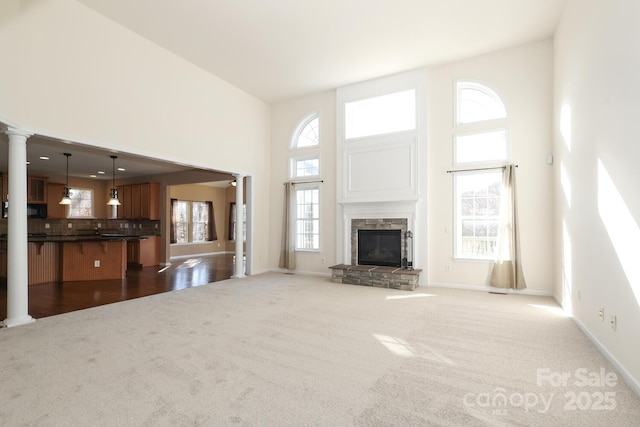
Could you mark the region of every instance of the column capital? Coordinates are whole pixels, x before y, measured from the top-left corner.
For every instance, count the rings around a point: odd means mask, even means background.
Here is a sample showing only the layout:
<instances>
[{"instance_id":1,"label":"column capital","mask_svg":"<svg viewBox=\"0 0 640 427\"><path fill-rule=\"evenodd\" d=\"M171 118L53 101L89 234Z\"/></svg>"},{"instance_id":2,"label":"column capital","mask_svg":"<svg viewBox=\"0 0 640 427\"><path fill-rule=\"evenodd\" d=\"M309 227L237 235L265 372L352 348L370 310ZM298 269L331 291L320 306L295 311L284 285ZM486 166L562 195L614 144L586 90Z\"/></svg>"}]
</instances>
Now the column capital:
<instances>
[{"instance_id":1,"label":"column capital","mask_svg":"<svg viewBox=\"0 0 640 427\"><path fill-rule=\"evenodd\" d=\"M32 136L34 132L30 132L23 129L10 126L6 126L1 131L9 136L15 135L24 137L26 139Z\"/></svg>"}]
</instances>

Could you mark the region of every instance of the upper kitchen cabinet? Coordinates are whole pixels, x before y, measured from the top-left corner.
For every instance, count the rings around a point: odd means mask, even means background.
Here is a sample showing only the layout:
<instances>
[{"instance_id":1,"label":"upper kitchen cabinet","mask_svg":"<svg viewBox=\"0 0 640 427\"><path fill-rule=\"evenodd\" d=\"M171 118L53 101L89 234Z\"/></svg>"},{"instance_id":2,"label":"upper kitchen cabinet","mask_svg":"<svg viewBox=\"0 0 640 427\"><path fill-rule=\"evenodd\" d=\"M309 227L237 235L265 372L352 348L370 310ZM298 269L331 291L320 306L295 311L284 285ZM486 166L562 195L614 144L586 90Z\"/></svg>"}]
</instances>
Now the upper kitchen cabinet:
<instances>
[{"instance_id":1,"label":"upper kitchen cabinet","mask_svg":"<svg viewBox=\"0 0 640 427\"><path fill-rule=\"evenodd\" d=\"M62 219L66 218L66 205L59 204L59 200L60 200L63 194L65 188L65 184L53 183L48 183L47 188L48 198L49 202L47 204L47 218L52 219Z\"/></svg>"},{"instance_id":2,"label":"upper kitchen cabinet","mask_svg":"<svg viewBox=\"0 0 640 427\"><path fill-rule=\"evenodd\" d=\"M47 204L47 178L41 177L32 176L28 176L27 181L27 197L29 203L38 203Z\"/></svg>"},{"instance_id":3,"label":"upper kitchen cabinet","mask_svg":"<svg viewBox=\"0 0 640 427\"><path fill-rule=\"evenodd\" d=\"M48 195L47 182L48 178L33 176L27 176L27 199L28 203L37 203L46 204ZM9 197L8 192L8 174L0 174L0 187L2 191L1 197L2 201L7 201Z\"/></svg>"},{"instance_id":4,"label":"upper kitchen cabinet","mask_svg":"<svg viewBox=\"0 0 640 427\"><path fill-rule=\"evenodd\" d=\"M123 219L145 219L156 220L160 219L160 206L159 202L160 194L160 183L142 183L140 184L123 185L118 187L118 190L121 204L118 208L118 218Z\"/></svg>"},{"instance_id":5,"label":"upper kitchen cabinet","mask_svg":"<svg viewBox=\"0 0 640 427\"><path fill-rule=\"evenodd\" d=\"M0 201L7 201L8 199L8 185L7 178L6 174L4 174L0 173L0 191L1 189L2 193L0 196Z\"/></svg>"}]
</instances>

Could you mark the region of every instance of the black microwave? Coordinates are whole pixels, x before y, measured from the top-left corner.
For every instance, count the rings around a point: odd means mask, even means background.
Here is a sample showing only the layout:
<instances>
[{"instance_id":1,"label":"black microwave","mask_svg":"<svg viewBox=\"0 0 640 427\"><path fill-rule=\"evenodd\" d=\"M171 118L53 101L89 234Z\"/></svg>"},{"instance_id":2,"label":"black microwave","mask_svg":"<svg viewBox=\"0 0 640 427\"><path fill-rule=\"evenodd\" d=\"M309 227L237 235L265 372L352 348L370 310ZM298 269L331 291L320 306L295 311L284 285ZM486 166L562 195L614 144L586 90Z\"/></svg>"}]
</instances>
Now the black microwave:
<instances>
[{"instance_id":1,"label":"black microwave","mask_svg":"<svg viewBox=\"0 0 640 427\"><path fill-rule=\"evenodd\" d=\"M47 204L27 204L27 218L31 218L46 219L47 217ZM8 215L8 202L2 202L2 217L7 219Z\"/></svg>"}]
</instances>

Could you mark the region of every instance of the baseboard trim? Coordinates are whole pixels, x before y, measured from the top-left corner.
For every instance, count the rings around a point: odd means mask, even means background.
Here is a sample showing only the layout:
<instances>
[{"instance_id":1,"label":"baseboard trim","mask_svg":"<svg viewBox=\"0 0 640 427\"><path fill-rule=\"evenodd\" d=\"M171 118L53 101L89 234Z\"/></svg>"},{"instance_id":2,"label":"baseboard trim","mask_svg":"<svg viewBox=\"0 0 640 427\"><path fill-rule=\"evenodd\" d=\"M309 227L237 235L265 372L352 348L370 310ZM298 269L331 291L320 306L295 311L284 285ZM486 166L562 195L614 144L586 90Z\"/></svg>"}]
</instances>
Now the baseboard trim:
<instances>
[{"instance_id":1,"label":"baseboard trim","mask_svg":"<svg viewBox=\"0 0 640 427\"><path fill-rule=\"evenodd\" d=\"M268 270L270 272L281 273L285 274L306 275L311 276L331 278L331 273L324 273L307 271L291 270L286 269L282 268L277 268Z\"/></svg>"},{"instance_id":2,"label":"baseboard trim","mask_svg":"<svg viewBox=\"0 0 640 427\"><path fill-rule=\"evenodd\" d=\"M626 384L635 392L638 397L640 397L640 382L629 373L624 367L606 348L588 329L580 320L572 316L572 317L576 324L593 344L617 370L623 378Z\"/></svg>"},{"instance_id":3,"label":"baseboard trim","mask_svg":"<svg viewBox=\"0 0 640 427\"><path fill-rule=\"evenodd\" d=\"M227 254L235 254L235 252L221 251L220 252L216 252L202 253L186 255L172 256L169 261L178 260L192 258L196 258L206 256L224 255Z\"/></svg>"},{"instance_id":4,"label":"baseboard trim","mask_svg":"<svg viewBox=\"0 0 640 427\"><path fill-rule=\"evenodd\" d=\"M484 285L479 286L460 284L441 282L429 282L426 287L435 287L476 291L497 293L516 294L539 296L553 297L553 293L551 291L531 290L530 289L518 290L498 288Z\"/></svg>"}]
</instances>

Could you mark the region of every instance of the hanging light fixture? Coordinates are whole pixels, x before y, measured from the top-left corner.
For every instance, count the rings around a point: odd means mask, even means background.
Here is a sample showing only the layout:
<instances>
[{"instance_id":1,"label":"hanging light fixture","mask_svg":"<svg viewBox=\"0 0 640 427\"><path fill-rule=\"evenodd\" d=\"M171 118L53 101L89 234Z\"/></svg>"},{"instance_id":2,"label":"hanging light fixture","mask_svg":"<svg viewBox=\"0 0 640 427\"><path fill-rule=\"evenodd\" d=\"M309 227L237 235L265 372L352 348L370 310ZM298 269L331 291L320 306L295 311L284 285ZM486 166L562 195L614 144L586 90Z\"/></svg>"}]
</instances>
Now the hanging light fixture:
<instances>
[{"instance_id":1,"label":"hanging light fixture","mask_svg":"<svg viewBox=\"0 0 640 427\"><path fill-rule=\"evenodd\" d=\"M110 191L110 198L107 204L108 205L113 206L117 206L121 205L120 201L118 199L118 195L117 188L115 184L115 159L117 159L117 156L113 155L111 155L112 160L113 164L113 185Z\"/></svg>"},{"instance_id":2,"label":"hanging light fixture","mask_svg":"<svg viewBox=\"0 0 640 427\"><path fill-rule=\"evenodd\" d=\"M63 192L63 196L61 200L60 199L59 204L64 205L70 205L71 203L71 198L70 198L72 194L70 190L69 183L69 171L68 173L69 157L72 155L69 153L63 153L66 158L66 183Z\"/></svg>"}]
</instances>

